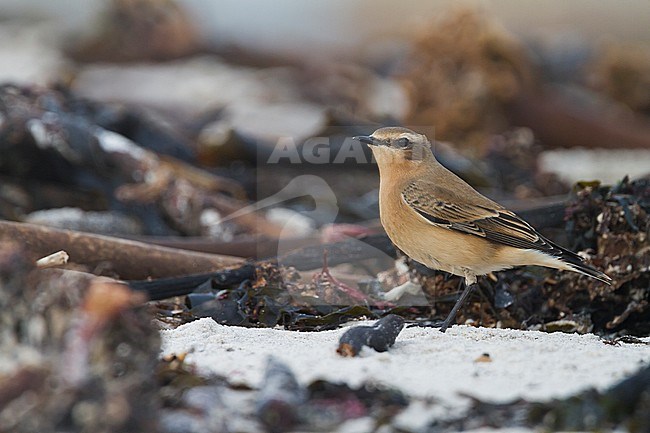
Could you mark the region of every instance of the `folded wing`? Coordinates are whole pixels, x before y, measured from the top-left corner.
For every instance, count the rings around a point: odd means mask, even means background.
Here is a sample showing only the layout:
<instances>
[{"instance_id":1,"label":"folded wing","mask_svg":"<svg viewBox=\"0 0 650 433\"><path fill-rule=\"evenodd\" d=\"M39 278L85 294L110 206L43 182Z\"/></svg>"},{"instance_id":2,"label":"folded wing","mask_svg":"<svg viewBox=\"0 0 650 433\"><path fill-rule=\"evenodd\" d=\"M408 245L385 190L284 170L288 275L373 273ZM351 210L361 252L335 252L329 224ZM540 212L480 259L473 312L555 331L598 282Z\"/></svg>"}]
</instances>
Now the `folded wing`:
<instances>
[{"instance_id":1,"label":"folded wing","mask_svg":"<svg viewBox=\"0 0 650 433\"><path fill-rule=\"evenodd\" d=\"M555 244L541 235L529 224L512 212L474 192L475 197L464 197L455 192L425 181L415 181L407 186L402 193L402 198L407 205L430 223L440 227L475 236L500 244L516 248L537 250L566 262L579 272L584 273L605 282L609 282L609 277L583 263L583 259L578 255Z\"/></svg>"}]
</instances>

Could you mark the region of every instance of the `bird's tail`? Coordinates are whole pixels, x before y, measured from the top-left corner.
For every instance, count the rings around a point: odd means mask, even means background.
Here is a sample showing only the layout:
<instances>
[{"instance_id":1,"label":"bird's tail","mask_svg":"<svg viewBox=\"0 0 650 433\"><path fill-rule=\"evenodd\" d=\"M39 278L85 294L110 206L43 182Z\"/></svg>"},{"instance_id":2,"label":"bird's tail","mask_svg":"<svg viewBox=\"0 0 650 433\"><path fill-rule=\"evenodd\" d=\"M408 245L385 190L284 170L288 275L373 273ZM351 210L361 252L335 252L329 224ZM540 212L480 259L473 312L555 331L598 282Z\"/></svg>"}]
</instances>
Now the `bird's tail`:
<instances>
[{"instance_id":1,"label":"bird's tail","mask_svg":"<svg viewBox=\"0 0 650 433\"><path fill-rule=\"evenodd\" d=\"M579 265L571 264L569 265L573 271L589 276L605 283L611 286L612 280L609 276L602 272L586 264L583 263Z\"/></svg>"},{"instance_id":2,"label":"bird's tail","mask_svg":"<svg viewBox=\"0 0 650 433\"><path fill-rule=\"evenodd\" d=\"M594 278L607 284L611 284L612 280L609 276L602 272L585 263L583 259L578 255L563 248L559 247L563 253L556 257L567 265L567 269Z\"/></svg>"}]
</instances>

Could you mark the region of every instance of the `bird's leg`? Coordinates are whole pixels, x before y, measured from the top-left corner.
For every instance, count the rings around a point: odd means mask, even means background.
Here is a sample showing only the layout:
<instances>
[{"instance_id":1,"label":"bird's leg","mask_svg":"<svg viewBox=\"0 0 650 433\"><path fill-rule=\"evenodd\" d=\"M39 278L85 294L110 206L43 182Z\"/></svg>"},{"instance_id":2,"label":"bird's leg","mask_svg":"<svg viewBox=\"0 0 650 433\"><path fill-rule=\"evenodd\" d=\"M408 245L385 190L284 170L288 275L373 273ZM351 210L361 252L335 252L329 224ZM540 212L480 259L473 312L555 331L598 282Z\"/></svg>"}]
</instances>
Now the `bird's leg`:
<instances>
[{"instance_id":1,"label":"bird's leg","mask_svg":"<svg viewBox=\"0 0 650 433\"><path fill-rule=\"evenodd\" d=\"M474 282L465 284L465 288L456 302L451 311L440 327L440 331L444 333L448 327L452 325L459 310L465 303L472 292L476 284L475 280Z\"/></svg>"}]
</instances>

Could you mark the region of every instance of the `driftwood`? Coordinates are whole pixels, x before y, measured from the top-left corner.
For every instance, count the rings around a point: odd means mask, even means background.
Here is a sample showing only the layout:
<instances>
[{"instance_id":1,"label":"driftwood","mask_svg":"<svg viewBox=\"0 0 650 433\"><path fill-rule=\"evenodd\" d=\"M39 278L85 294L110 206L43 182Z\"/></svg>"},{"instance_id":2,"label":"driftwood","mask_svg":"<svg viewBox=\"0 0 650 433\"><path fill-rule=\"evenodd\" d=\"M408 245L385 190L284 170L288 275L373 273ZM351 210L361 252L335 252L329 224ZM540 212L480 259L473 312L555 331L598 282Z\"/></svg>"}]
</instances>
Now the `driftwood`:
<instances>
[{"instance_id":1,"label":"driftwood","mask_svg":"<svg viewBox=\"0 0 650 433\"><path fill-rule=\"evenodd\" d=\"M314 238L297 238L289 241L298 248L276 258L279 264L296 268L301 271L317 269L323 267L323 259L326 253L330 266L387 256L395 258L398 252L386 234L376 234L339 242L323 244L313 244L318 240ZM264 261L243 265L210 273L149 281L130 281L129 284L133 289L146 292L150 299L163 299L168 297L185 295L192 292L199 284L211 279L214 288L231 287L254 277L255 268ZM526 220L534 221L537 228L557 227L563 223L565 204L565 198L554 198L528 201L515 207ZM259 248L256 240L245 241L234 244L211 244L199 239L167 241L174 245L181 245L193 248L214 248L213 251L246 252L253 257L256 252L264 251L261 257L270 257L274 262L277 251L277 241L267 238ZM152 242L166 242L162 237Z\"/></svg>"},{"instance_id":2,"label":"driftwood","mask_svg":"<svg viewBox=\"0 0 650 433\"><path fill-rule=\"evenodd\" d=\"M291 266L299 270L310 270L322 267L325 254L329 257L329 264L334 265L358 261L372 258L390 256L395 258L396 250L385 234L368 236L355 240L348 240L334 243L310 246L298 249L278 258L280 265ZM133 290L145 292L151 300L165 299L169 297L186 295L192 292L201 284L210 280L214 289L233 287L243 282L254 278L257 267L262 266L269 261L260 261L258 262L250 262L237 266L213 272L152 280L132 281L127 282ZM363 245L373 247L368 248Z\"/></svg>"},{"instance_id":3,"label":"driftwood","mask_svg":"<svg viewBox=\"0 0 650 433\"><path fill-rule=\"evenodd\" d=\"M222 241L205 237L156 236L125 237L127 238L146 243L168 247L213 254L219 254L256 259L260 259L271 258L277 256L279 241L277 238L261 235L253 235L251 236L239 236L231 241ZM320 242L321 236L308 236L304 237L297 237L289 239L283 239L282 243L284 249L296 249L305 247Z\"/></svg>"},{"instance_id":4,"label":"driftwood","mask_svg":"<svg viewBox=\"0 0 650 433\"><path fill-rule=\"evenodd\" d=\"M279 239L264 235L254 235L252 236L238 237L232 241L225 242L204 237L141 236L127 238L138 241L172 248L176 248L212 254L222 254L259 260L277 258L279 247ZM301 270L318 268L322 263L322 253L325 248L330 249L329 262L334 265L350 260L356 260L375 257L371 255L364 255L353 245L356 241L346 242L314 247L322 242L322 235L290 238L282 238L282 247L284 251L298 250L287 254L280 260L284 263L288 263ZM566 195L504 202L502 204L515 212L539 230L562 227L564 223L564 214L567 201ZM378 234L359 239L389 255L394 255L394 250L387 242L387 237ZM379 224L374 222L367 225L381 231ZM344 255L352 254L348 257L337 257L339 252ZM305 253L310 257L300 258Z\"/></svg>"},{"instance_id":5,"label":"driftwood","mask_svg":"<svg viewBox=\"0 0 650 433\"><path fill-rule=\"evenodd\" d=\"M148 243L14 222L0 221L0 238L12 239L22 244L30 257L35 260L62 248L68 252L72 262L94 267L110 264L112 270L128 283L132 289L146 293L149 299L156 300L190 293L201 283L211 280L214 289L232 287L246 280L254 278L256 267L270 261L302 271L322 268L325 253L331 266L375 258L396 257L397 252L386 234L368 235L360 238L325 244L317 244L319 237L297 238L283 241L284 250L294 245L296 249L277 257L278 240L269 238L256 238L230 243L219 243L204 239L160 238L146 238ZM548 200L530 202L517 206L520 214L540 228L559 225L562 221L564 202L561 197ZM206 250L231 253L265 260L254 262L248 262L236 257L192 251L186 249ZM169 248L159 244L178 246L188 249Z\"/></svg>"},{"instance_id":6,"label":"driftwood","mask_svg":"<svg viewBox=\"0 0 650 433\"><path fill-rule=\"evenodd\" d=\"M127 283L132 290L145 293L149 300L159 300L177 296L182 296L192 293L198 286L207 281L211 280L213 289L227 288L239 285L246 280L251 280L255 277L256 264L248 263L243 265L210 273L183 276L158 279L154 280L128 281Z\"/></svg>"},{"instance_id":7,"label":"driftwood","mask_svg":"<svg viewBox=\"0 0 650 433\"><path fill-rule=\"evenodd\" d=\"M292 251L279 257L277 261L286 266L291 266L299 270L309 270L319 268L323 266L323 257L327 253L329 266L335 266L344 263L388 256L392 257L396 257L396 250L389 238L384 234L370 235L358 239L354 239L333 243L309 246ZM365 247L370 246L374 248Z\"/></svg>"},{"instance_id":8,"label":"driftwood","mask_svg":"<svg viewBox=\"0 0 650 433\"><path fill-rule=\"evenodd\" d=\"M4 221L0 221L0 238L9 239L22 244L28 257L35 261L42 257L62 249L68 253L72 262L94 267L109 265L122 279L135 279L158 278L207 272L242 263L241 259L227 256L201 253L175 249L105 236L64 230L29 224Z\"/></svg>"},{"instance_id":9,"label":"driftwood","mask_svg":"<svg viewBox=\"0 0 650 433\"><path fill-rule=\"evenodd\" d=\"M61 250L40 259L36 260L36 266L41 269L61 266L66 264L69 259L69 255L65 251Z\"/></svg>"},{"instance_id":10,"label":"driftwood","mask_svg":"<svg viewBox=\"0 0 650 433\"><path fill-rule=\"evenodd\" d=\"M60 279L65 279L66 283L71 286L82 287L89 287L92 282L102 282L114 284L127 284L119 280L110 277L100 276L86 272L68 269L52 268L47 268L45 269L37 269L33 270L32 274L41 280Z\"/></svg>"},{"instance_id":11,"label":"driftwood","mask_svg":"<svg viewBox=\"0 0 650 433\"><path fill-rule=\"evenodd\" d=\"M605 111L598 109L585 110L584 107L570 101L567 97L556 91L547 90L543 92L532 92L523 94L510 107L510 115L512 123L528 126L534 131L536 136L548 147L575 147L620 149L641 148L650 149L650 127L647 120L640 116L614 119Z\"/></svg>"},{"instance_id":12,"label":"driftwood","mask_svg":"<svg viewBox=\"0 0 650 433\"><path fill-rule=\"evenodd\" d=\"M137 281L123 281L103 276L98 276L90 273L67 269L50 268L46 269L35 269L32 274L40 280L63 279L68 285L87 289L93 284L105 283L113 286L122 285L145 295L147 300L160 300L192 293L197 286L212 278L213 282L212 287L216 289L230 287L240 284L244 280L254 278L255 266L251 264L212 273Z\"/></svg>"}]
</instances>

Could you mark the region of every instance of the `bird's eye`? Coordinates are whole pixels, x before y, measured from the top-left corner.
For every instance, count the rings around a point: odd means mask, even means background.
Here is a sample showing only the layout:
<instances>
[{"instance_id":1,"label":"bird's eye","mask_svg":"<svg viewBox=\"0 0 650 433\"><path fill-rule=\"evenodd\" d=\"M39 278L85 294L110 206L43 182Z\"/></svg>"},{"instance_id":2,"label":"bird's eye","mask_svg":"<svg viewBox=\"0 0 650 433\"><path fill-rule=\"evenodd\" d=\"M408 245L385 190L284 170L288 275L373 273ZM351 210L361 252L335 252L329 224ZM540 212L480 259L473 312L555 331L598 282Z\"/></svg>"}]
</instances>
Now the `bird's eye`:
<instances>
[{"instance_id":1,"label":"bird's eye","mask_svg":"<svg viewBox=\"0 0 650 433\"><path fill-rule=\"evenodd\" d=\"M410 142L408 138L404 137L397 139L396 143L395 143L397 148L399 148L404 149L409 147L411 143Z\"/></svg>"}]
</instances>

